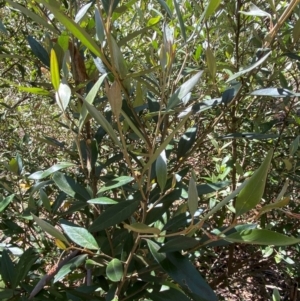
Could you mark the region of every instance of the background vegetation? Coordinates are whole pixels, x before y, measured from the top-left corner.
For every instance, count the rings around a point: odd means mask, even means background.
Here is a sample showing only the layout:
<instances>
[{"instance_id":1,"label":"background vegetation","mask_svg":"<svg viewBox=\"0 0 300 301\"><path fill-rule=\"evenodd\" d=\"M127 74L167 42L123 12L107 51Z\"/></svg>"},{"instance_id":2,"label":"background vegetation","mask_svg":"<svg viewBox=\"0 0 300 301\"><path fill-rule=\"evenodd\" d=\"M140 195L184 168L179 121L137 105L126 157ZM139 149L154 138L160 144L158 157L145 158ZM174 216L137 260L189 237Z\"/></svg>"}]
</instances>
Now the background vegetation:
<instances>
[{"instance_id":1,"label":"background vegetation","mask_svg":"<svg viewBox=\"0 0 300 301\"><path fill-rule=\"evenodd\" d=\"M299 68L300 8L299 1L251 1L101 0L92 1L68 0L57 2L53 0L21 1L1 1L0 82L1 86L0 117L0 252L0 300L151 300L155 301L180 300L298 300L299 258L299 126L300 122L299 91Z\"/></svg>"}]
</instances>

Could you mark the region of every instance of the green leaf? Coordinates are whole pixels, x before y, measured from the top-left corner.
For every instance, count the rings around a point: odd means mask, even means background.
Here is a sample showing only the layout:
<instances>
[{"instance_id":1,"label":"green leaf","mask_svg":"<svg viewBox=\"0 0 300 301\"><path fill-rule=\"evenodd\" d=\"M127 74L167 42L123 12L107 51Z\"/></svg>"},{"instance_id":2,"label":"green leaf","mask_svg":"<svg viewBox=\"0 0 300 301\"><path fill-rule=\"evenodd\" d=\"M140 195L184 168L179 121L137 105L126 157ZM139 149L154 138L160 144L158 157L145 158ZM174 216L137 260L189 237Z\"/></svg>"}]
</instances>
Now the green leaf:
<instances>
[{"instance_id":1,"label":"green leaf","mask_svg":"<svg viewBox=\"0 0 300 301\"><path fill-rule=\"evenodd\" d=\"M102 53L101 52L99 47L89 34L82 28L71 19L62 12L60 10L60 4L53 0L52 1L48 3L47 1L43 0L37 0L37 2L41 3L52 12L55 17L77 38L93 53L97 56L101 58L104 58Z\"/></svg>"},{"instance_id":2,"label":"green leaf","mask_svg":"<svg viewBox=\"0 0 300 301\"><path fill-rule=\"evenodd\" d=\"M178 144L177 155L177 160L179 160L186 155L186 153L190 150L194 143L196 138L197 130L197 126L193 126L195 127L188 128L186 132L184 134L180 139Z\"/></svg>"},{"instance_id":3,"label":"green leaf","mask_svg":"<svg viewBox=\"0 0 300 301\"><path fill-rule=\"evenodd\" d=\"M4 300L8 300L14 296L15 292L15 290L11 289L6 289L0 288L0 299Z\"/></svg>"},{"instance_id":4,"label":"green leaf","mask_svg":"<svg viewBox=\"0 0 300 301\"><path fill-rule=\"evenodd\" d=\"M90 105L86 100L83 100L83 101L86 106L87 110L90 114L95 120L97 122L98 122L109 135L112 138L113 142L121 148L122 148L122 144L121 143L118 139L111 125L110 124L102 114L101 112L97 110L94 106Z\"/></svg>"},{"instance_id":5,"label":"green leaf","mask_svg":"<svg viewBox=\"0 0 300 301\"><path fill-rule=\"evenodd\" d=\"M89 233L85 228L74 226L69 225L61 223L61 227L62 227L64 231L73 242L82 247L88 249L94 250L98 250L100 248L99 247L95 239L92 234Z\"/></svg>"},{"instance_id":6,"label":"green leaf","mask_svg":"<svg viewBox=\"0 0 300 301\"><path fill-rule=\"evenodd\" d=\"M181 32L182 36L184 40L185 43L187 39L186 34L184 23L180 10L178 3L176 0L173 0L173 3L175 8L176 14L178 19Z\"/></svg>"},{"instance_id":7,"label":"green leaf","mask_svg":"<svg viewBox=\"0 0 300 301\"><path fill-rule=\"evenodd\" d=\"M43 203L44 208L49 212L53 211L52 210L50 201L47 195L43 189L40 189L40 197Z\"/></svg>"},{"instance_id":8,"label":"green leaf","mask_svg":"<svg viewBox=\"0 0 300 301\"><path fill-rule=\"evenodd\" d=\"M75 183L74 179L59 172L56 172L53 176L53 180L60 189L61 190L70 196L76 199L86 201L90 199L90 195L86 189L76 182Z\"/></svg>"},{"instance_id":9,"label":"green leaf","mask_svg":"<svg viewBox=\"0 0 300 301\"><path fill-rule=\"evenodd\" d=\"M92 199L87 202L93 204L108 205L117 204L118 202L112 199L105 197L101 197L93 199Z\"/></svg>"},{"instance_id":10,"label":"green leaf","mask_svg":"<svg viewBox=\"0 0 300 301\"><path fill-rule=\"evenodd\" d=\"M29 248L22 254L15 268L16 271L15 276L13 280L12 287L14 289L16 289L20 282L22 282L25 278L30 270L32 266L39 257L33 248Z\"/></svg>"},{"instance_id":11,"label":"green leaf","mask_svg":"<svg viewBox=\"0 0 300 301\"><path fill-rule=\"evenodd\" d=\"M11 172L15 173L17 175L21 175L23 167L22 159L21 158L19 154L17 154L16 157L11 159L8 164L6 163L4 163L5 167Z\"/></svg>"},{"instance_id":12,"label":"green leaf","mask_svg":"<svg viewBox=\"0 0 300 301\"><path fill-rule=\"evenodd\" d=\"M50 62L50 63L51 81L53 86L56 91L58 91L60 84L60 79L59 68L56 54L54 49L51 49Z\"/></svg>"},{"instance_id":13,"label":"green leaf","mask_svg":"<svg viewBox=\"0 0 300 301\"><path fill-rule=\"evenodd\" d=\"M152 26L156 24L160 21L161 17L160 15L149 19L147 23L147 26Z\"/></svg>"},{"instance_id":14,"label":"green leaf","mask_svg":"<svg viewBox=\"0 0 300 301\"><path fill-rule=\"evenodd\" d=\"M170 143L174 136L174 135L178 133L179 131L185 124L190 115L191 114L187 114L181 121L174 129L171 133L162 143L157 149L153 155L149 158L148 162L144 166L142 174L146 171L148 170L148 169L152 164L158 157L165 148L166 150L167 145Z\"/></svg>"},{"instance_id":15,"label":"green leaf","mask_svg":"<svg viewBox=\"0 0 300 301\"><path fill-rule=\"evenodd\" d=\"M147 142L147 141L143 134L140 131L131 119L124 111L122 108L121 113L121 114L124 118L130 127L138 137L144 141L146 144Z\"/></svg>"},{"instance_id":16,"label":"green leaf","mask_svg":"<svg viewBox=\"0 0 300 301\"><path fill-rule=\"evenodd\" d=\"M124 228L128 229L128 230L139 233L148 234L154 234L159 235L161 231L157 228L148 226L148 225L141 223L134 223L130 224L124 224Z\"/></svg>"},{"instance_id":17,"label":"green leaf","mask_svg":"<svg viewBox=\"0 0 300 301\"><path fill-rule=\"evenodd\" d=\"M121 0L102 0L102 3L105 11L108 16L110 11L112 13L113 13L117 7L120 1Z\"/></svg>"},{"instance_id":18,"label":"green leaf","mask_svg":"<svg viewBox=\"0 0 300 301\"><path fill-rule=\"evenodd\" d=\"M114 281L112 282L117 282L121 280L123 275L123 266L122 262L118 259L114 258L116 259L111 260L107 266L106 269L106 274L109 280Z\"/></svg>"},{"instance_id":19,"label":"green leaf","mask_svg":"<svg viewBox=\"0 0 300 301\"><path fill-rule=\"evenodd\" d=\"M263 195L265 187L266 180L269 168L273 154L273 150L270 150L261 166L255 171L245 186L238 195L236 201L235 205L236 213L236 217L237 217L247 212L256 206L260 201Z\"/></svg>"},{"instance_id":20,"label":"green leaf","mask_svg":"<svg viewBox=\"0 0 300 301\"><path fill-rule=\"evenodd\" d=\"M186 250L192 248L193 248L199 244L199 240L196 240L195 238L183 236L178 236L167 241L159 250L159 252L166 253L166 252L170 252Z\"/></svg>"},{"instance_id":21,"label":"green leaf","mask_svg":"<svg viewBox=\"0 0 300 301\"><path fill-rule=\"evenodd\" d=\"M294 156L294 155L298 149L300 140L300 136L298 135L293 141L290 145L289 150L290 156Z\"/></svg>"},{"instance_id":22,"label":"green leaf","mask_svg":"<svg viewBox=\"0 0 300 301\"><path fill-rule=\"evenodd\" d=\"M122 80L123 86L127 89L125 90L130 91L130 80L128 76L127 78L128 70L128 69L122 53L119 46L118 45L112 36L108 37L110 38L112 49L112 54L114 61L114 65L119 75Z\"/></svg>"},{"instance_id":23,"label":"green leaf","mask_svg":"<svg viewBox=\"0 0 300 301\"><path fill-rule=\"evenodd\" d=\"M158 1L163 8L164 8L168 15L171 20L173 17L173 15L168 5L165 0L158 0Z\"/></svg>"},{"instance_id":24,"label":"green leaf","mask_svg":"<svg viewBox=\"0 0 300 301\"><path fill-rule=\"evenodd\" d=\"M290 237L270 230L262 229L250 229L248 230L244 230L240 232L236 232L225 237L222 239L232 242L251 244L262 245L286 246L289 245L296 244L300 242L299 238Z\"/></svg>"},{"instance_id":25,"label":"green leaf","mask_svg":"<svg viewBox=\"0 0 300 301\"><path fill-rule=\"evenodd\" d=\"M210 1L207 7L206 8L205 13L205 17L206 19L212 15L216 10L220 4L221 0L210 0Z\"/></svg>"},{"instance_id":26,"label":"green leaf","mask_svg":"<svg viewBox=\"0 0 300 301\"><path fill-rule=\"evenodd\" d=\"M46 232L50 235L64 242L69 246L70 245L66 237L58 230L50 224L44 221L36 216L32 213L31 214L34 220L40 228Z\"/></svg>"},{"instance_id":27,"label":"green leaf","mask_svg":"<svg viewBox=\"0 0 300 301\"><path fill-rule=\"evenodd\" d=\"M14 198L15 194L12 194L12 195L5 197L7 198L2 199L2 198L1 196L0 205L0 213L7 207Z\"/></svg>"},{"instance_id":28,"label":"green leaf","mask_svg":"<svg viewBox=\"0 0 300 301\"><path fill-rule=\"evenodd\" d=\"M45 178L57 171L62 169L70 167L75 166L75 164L67 162L61 162L59 163L54 165L48 169L44 171L39 171L32 174L28 177L29 179L34 180L40 180Z\"/></svg>"},{"instance_id":29,"label":"green leaf","mask_svg":"<svg viewBox=\"0 0 300 301\"><path fill-rule=\"evenodd\" d=\"M252 70L256 68L264 62L269 56L272 52L270 50L268 53L261 58L256 62L250 66L234 74L227 79L226 83L227 83L241 76L242 75L247 73Z\"/></svg>"},{"instance_id":30,"label":"green leaf","mask_svg":"<svg viewBox=\"0 0 300 301\"><path fill-rule=\"evenodd\" d=\"M154 241L148 240L147 241L148 246L151 253L154 258L159 264L169 275L172 278L190 295L195 295L202 300L209 301L217 301L217 297L213 291L205 281L192 263L189 259L183 256L178 252L170 253L158 253L159 247Z\"/></svg>"},{"instance_id":31,"label":"green leaf","mask_svg":"<svg viewBox=\"0 0 300 301\"><path fill-rule=\"evenodd\" d=\"M163 150L156 160L155 166L156 170L157 181L160 187L161 191L163 191L165 187L167 180L167 160L165 150Z\"/></svg>"},{"instance_id":32,"label":"green leaf","mask_svg":"<svg viewBox=\"0 0 300 301\"><path fill-rule=\"evenodd\" d=\"M42 45L31 36L27 36L29 37L27 39L32 51L41 61L44 64L48 67L50 67L50 60L49 56L47 52Z\"/></svg>"},{"instance_id":33,"label":"green leaf","mask_svg":"<svg viewBox=\"0 0 300 301\"><path fill-rule=\"evenodd\" d=\"M34 94L46 96L50 96L51 94L50 92L41 88L34 87L30 87L16 86L20 92L21 91L26 92Z\"/></svg>"},{"instance_id":34,"label":"green leaf","mask_svg":"<svg viewBox=\"0 0 300 301\"><path fill-rule=\"evenodd\" d=\"M107 183L102 187L100 189L97 193L101 193L105 191L114 189L120 187L133 181L134 179L133 177L127 176L122 176L117 178L116 178L112 180Z\"/></svg>"},{"instance_id":35,"label":"green leaf","mask_svg":"<svg viewBox=\"0 0 300 301\"><path fill-rule=\"evenodd\" d=\"M1 259L0 272L2 280L8 285L10 285L13 283L15 276L16 278L15 267L6 249L3 249Z\"/></svg>"},{"instance_id":36,"label":"green leaf","mask_svg":"<svg viewBox=\"0 0 300 301\"><path fill-rule=\"evenodd\" d=\"M202 195L218 191L219 190L229 186L232 183L229 181L222 181L220 182L204 184L197 185L197 187L198 195Z\"/></svg>"},{"instance_id":37,"label":"green leaf","mask_svg":"<svg viewBox=\"0 0 300 301\"><path fill-rule=\"evenodd\" d=\"M190 213L192 217L193 217L198 208L198 193L196 183L193 176L192 175L189 182L188 193L188 204Z\"/></svg>"},{"instance_id":38,"label":"green leaf","mask_svg":"<svg viewBox=\"0 0 300 301\"><path fill-rule=\"evenodd\" d=\"M115 205L113 205L107 209L95 219L91 226L90 225L89 231L92 232L100 231L120 223L124 221L124 220L128 218L135 212L139 205L139 201L137 200L131 200L129 201L123 201Z\"/></svg>"},{"instance_id":39,"label":"green leaf","mask_svg":"<svg viewBox=\"0 0 300 301\"><path fill-rule=\"evenodd\" d=\"M294 23L292 35L293 37L294 43L298 41L300 37L300 20L299 18L295 24Z\"/></svg>"},{"instance_id":40,"label":"green leaf","mask_svg":"<svg viewBox=\"0 0 300 301\"><path fill-rule=\"evenodd\" d=\"M271 210L280 208L285 206L289 204L290 198L291 197L286 197L281 200L266 205L261 208L260 207L259 214L261 215Z\"/></svg>"},{"instance_id":41,"label":"green leaf","mask_svg":"<svg viewBox=\"0 0 300 301\"><path fill-rule=\"evenodd\" d=\"M100 42L103 43L105 39L105 33L103 23L98 9L96 7L95 10L95 16L96 32L97 36Z\"/></svg>"},{"instance_id":42,"label":"green leaf","mask_svg":"<svg viewBox=\"0 0 300 301\"><path fill-rule=\"evenodd\" d=\"M217 68L216 61L215 57L210 47L207 47L206 52L206 58L209 72L211 76L213 81L215 80L216 72Z\"/></svg>"},{"instance_id":43,"label":"green leaf","mask_svg":"<svg viewBox=\"0 0 300 301\"><path fill-rule=\"evenodd\" d=\"M10 4L13 7L17 9L22 12L25 16L30 18L35 22L40 25L41 25L51 31L56 34L58 34L58 31L50 24L44 19L38 15L34 13L33 12L22 5L19 4L15 1L7 0L6 2Z\"/></svg>"},{"instance_id":44,"label":"green leaf","mask_svg":"<svg viewBox=\"0 0 300 301\"><path fill-rule=\"evenodd\" d=\"M53 281L54 283L62 279L68 274L73 271L77 268L84 262L87 257L87 254L83 254L78 256L77 256L74 258L73 258L67 263L63 266L61 268L55 276Z\"/></svg>"},{"instance_id":45,"label":"green leaf","mask_svg":"<svg viewBox=\"0 0 300 301\"><path fill-rule=\"evenodd\" d=\"M280 301L281 299L281 297L279 292L277 288L274 288L273 291L272 297L272 301Z\"/></svg>"},{"instance_id":46,"label":"green leaf","mask_svg":"<svg viewBox=\"0 0 300 301\"><path fill-rule=\"evenodd\" d=\"M170 110L179 104L186 95L192 90L199 80L203 72L204 71L200 71L187 81L178 88L170 98L167 105L167 110Z\"/></svg>"},{"instance_id":47,"label":"green leaf","mask_svg":"<svg viewBox=\"0 0 300 301\"><path fill-rule=\"evenodd\" d=\"M86 97L85 100L87 103L92 104L103 82L107 75L107 73L106 73L102 75L101 76L93 86ZM81 131L82 127L85 123L88 112L86 107L85 103L84 103L81 110L79 122L79 131Z\"/></svg>"}]
</instances>

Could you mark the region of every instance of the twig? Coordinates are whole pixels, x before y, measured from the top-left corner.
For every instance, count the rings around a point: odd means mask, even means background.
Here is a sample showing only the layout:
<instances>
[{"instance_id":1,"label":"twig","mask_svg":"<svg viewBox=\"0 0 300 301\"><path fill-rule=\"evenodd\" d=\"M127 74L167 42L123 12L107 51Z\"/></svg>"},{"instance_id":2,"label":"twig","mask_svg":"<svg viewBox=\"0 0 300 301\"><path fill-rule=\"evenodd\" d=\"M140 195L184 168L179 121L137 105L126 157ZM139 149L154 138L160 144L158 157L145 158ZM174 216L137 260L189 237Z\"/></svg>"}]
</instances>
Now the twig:
<instances>
[{"instance_id":1,"label":"twig","mask_svg":"<svg viewBox=\"0 0 300 301\"><path fill-rule=\"evenodd\" d=\"M32 291L29 297L29 301L31 299L41 291L44 287L57 273L63 265L64 265L77 255L80 252L77 250L75 250L57 264L54 265L47 274L43 276L41 280L40 280Z\"/></svg>"}]
</instances>

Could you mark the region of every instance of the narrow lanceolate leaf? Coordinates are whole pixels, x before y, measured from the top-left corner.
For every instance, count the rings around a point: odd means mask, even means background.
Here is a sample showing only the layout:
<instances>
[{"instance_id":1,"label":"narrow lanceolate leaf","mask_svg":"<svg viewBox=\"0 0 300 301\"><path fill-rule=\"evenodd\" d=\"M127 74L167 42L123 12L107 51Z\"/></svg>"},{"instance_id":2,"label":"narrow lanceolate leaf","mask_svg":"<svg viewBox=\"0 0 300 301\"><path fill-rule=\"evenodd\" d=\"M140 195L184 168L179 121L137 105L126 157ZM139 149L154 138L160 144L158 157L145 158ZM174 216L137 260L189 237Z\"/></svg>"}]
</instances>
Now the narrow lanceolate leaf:
<instances>
[{"instance_id":1,"label":"narrow lanceolate leaf","mask_svg":"<svg viewBox=\"0 0 300 301\"><path fill-rule=\"evenodd\" d=\"M58 34L58 31L52 25L47 22L46 18L44 19L32 11L28 9L24 6L19 4L15 1L9 0L5 1L10 4L13 7L20 11L27 17L31 18L37 24L41 25L51 31L56 34Z\"/></svg>"},{"instance_id":2,"label":"narrow lanceolate leaf","mask_svg":"<svg viewBox=\"0 0 300 301\"><path fill-rule=\"evenodd\" d=\"M8 253L8 250L4 248L2 252L2 254L0 264L0 270L2 281L6 283L8 285L13 283L15 276L16 278L15 268L13 263Z\"/></svg>"},{"instance_id":3,"label":"narrow lanceolate leaf","mask_svg":"<svg viewBox=\"0 0 300 301\"><path fill-rule=\"evenodd\" d=\"M75 23L76 23L80 22L83 17L84 17L88 10L91 6L93 3L94 2L89 2L91 3L88 3L82 6L77 13L75 17Z\"/></svg>"},{"instance_id":4,"label":"narrow lanceolate leaf","mask_svg":"<svg viewBox=\"0 0 300 301\"><path fill-rule=\"evenodd\" d=\"M53 180L60 189L60 190L64 192L70 196L78 200L86 201L90 199L90 195L86 189L76 182L75 183L74 179L59 172L56 172L53 176Z\"/></svg>"},{"instance_id":5,"label":"narrow lanceolate leaf","mask_svg":"<svg viewBox=\"0 0 300 301\"><path fill-rule=\"evenodd\" d=\"M204 71L200 71L178 88L170 98L167 105L167 110L170 110L179 104L186 95L192 90L199 80L203 72Z\"/></svg>"},{"instance_id":6,"label":"narrow lanceolate leaf","mask_svg":"<svg viewBox=\"0 0 300 301\"><path fill-rule=\"evenodd\" d=\"M16 86L18 89L18 90L31 93L34 94L46 96L50 96L51 94L50 92L41 88L34 87L30 87Z\"/></svg>"},{"instance_id":7,"label":"narrow lanceolate leaf","mask_svg":"<svg viewBox=\"0 0 300 301\"><path fill-rule=\"evenodd\" d=\"M199 240L196 239L191 237L183 236L179 236L174 238L173 238L166 242L159 250L159 252L163 252L164 253L169 252L180 251L189 249L193 248L197 245L199 245Z\"/></svg>"},{"instance_id":8,"label":"narrow lanceolate leaf","mask_svg":"<svg viewBox=\"0 0 300 301\"><path fill-rule=\"evenodd\" d=\"M134 232L140 233L143 234L154 234L159 235L161 231L160 229L153 227L151 227L145 224L141 223L134 223L132 224L124 224L124 228L125 228Z\"/></svg>"},{"instance_id":9,"label":"narrow lanceolate leaf","mask_svg":"<svg viewBox=\"0 0 300 301\"><path fill-rule=\"evenodd\" d=\"M239 216L247 212L255 207L260 201L263 195L267 176L271 161L273 154L273 150L270 150L267 155L261 166L255 171L245 186L241 191L237 197L235 206L236 212L236 216Z\"/></svg>"},{"instance_id":10,"label":"narrow lanceolate leaf","mask_svg":"<svg viewBox=\"0 0 300 301\"><path fill-rule=\"evenodd\" d=\"M7 197L3 199L1 197L0 202L0 213L7 207L14 198L15 194L11 194L13 195L7 196Z\"/></svg>"},{"instance_id":11,"label":"narrow lanceolate leaf","mask_svg":"<svg viewBox=\"0 0 300 301\"><path fill-rule=\"evenodd\" d=\"M269 13L262 10L258 7L252 3L251 2L249 9L249 11L247 12L243 11L239 11L239 13L250 16L267 17L271 19L271 15Z\"/></svg>"},{"instance_id":12,"label":"narrow lanceolate leaf","mask_svg":"<svg viewBox=\"0 0 300 301\"><path fill-rule=\"evenodd\" d=\"M110 181L107 183L102 187L100 189L98 192L99 193L101 193L105 191L117 188L129 183L133 181L134 179L133 177L127 176L120 176L122 177L115 178L115 179Z\"/></svg>"},{"instance_id":13,"label":"narrow lanceolate leaf","mask_svg":"<svg viewBox=\"0 0 300 301\"><path fill-rule=\"evenodd\" d=\"M188 129L180 139L178 144L177 155L177 160L179 160L186 155L186 153L190 150L194 143L196 138L197 131L197 127L196 126Z\"/></svg>"},{"instance_id":14,"label":"narrow lanceolate leaf","mask_svg":"<svg viewBox=\"0 0 300 301\"><path fill-rule=\"evenodd\" d=\"M94 250L100 249L95 239L92 234L91 234L84 228L75 226L71 226L66 224L61 223L61 225L64 231L71 240L78 245L84 248Z\"/></svg>"},{"instance_id":15,"label":"narrow lanceolate leaf","mask_svg":"<svg viewBox=\"0 0 300 301\"><path fill-rule=\"evenodd\" d=\"M269 52L256 62L250 66L236 73L229 77L227 81L225 82L227 83L237 78L242 75L247 73L261 65L267 59L271 53L271 51Z\"/></svg>"},{"instance_id":16,"label":"narrow lanceolate leaf","mask_svg":"<svg viewBox=\"0 0 300 301\"><path fill-rule=\"evenodd\" d=\"M58 248L62 250L66 250L67 248L65 244L60 240L59 239L55 239L55 243Z\"/></svg>"},{"instance_id":17,"label":"narrow lanceolate leaf","mask_svg":"<svg viewBox=\"0 0 300 301\"><path fill-rule=\"evenodd\" d=\"M165 150L163 150L161 154L158 157L155 164L156 170L157 181L160 187L161 191L163 191L165 187L167 180L167 160Z\"/></svg>"},{"instance_id":18,"label":"narrow lanceolate leaf","mask_svg":"<svg viewBox=\"0 0 300 301\"><path fill-rule=\"evenodd\" d=\"M60 80L59 67L56 54L54 49L51 49L50 62L50 63L51 81L53 86L56 91L58 91L60 83Z\"/></svg>"},{"instance_id":19,"label":"narrow lanceolate leaf","mask_svg":"<svg viewBox=\"0 0 300 301\"><path fill-rule=\"evenodd\" d=\"M95 120L95 121L99 123L111 138L115 144L121 148L122 148L122 145L110 124L102 114L101 112L97 110L94 106L90 105L85 99L84 102L84 103L87 109L87 110L90 114Z\"/></svg>"},{"instance_id":20,"label":"narrow lanceolate leaf","mask_svg":"<svg viewBox=\"0 0 300 301\"><path fill-rule=\"evenodd\" d=\"M261 96L279 97L290 97L294 96L294 93L291 91L287 89L279 88L263 88L265 89L261 89L253 91L250 95Z\"/></svg>"},{"instance_id":21,"label":"narrow lanceolate leaf","mask_svg":"<svg viewBox=\"0 0 300 301\"><path fill-rule=\"evenodd\" d=\"M106 83L105 87L106 87L107 98L108 98L112 111L117 118L119 118L122 106L122 98L121 87L120 87L118 82L117 81L113 81L115 82L109 87L110 86Z\"/></svg>"},{"instance_id":22,"label":"narrow lanceolate leaf","mask_svg":"<svg viewBox=\"0 0 300 301\"><path fill-rule=\"evenodd\" d=\"M259 214L261 215L271 210L280 208L285 206L289 204L290 198L289 196L284 198L283 199L278 201L274 203L268 204L264 206L259 210Z\"/></svg>"},{"instance_id":23,"label":"narrow lanceolate leaf","mask_svg":"<svg viewBox=\"0 0 300 301\"><path fill-rule=\"evenodd\" d=\"M221 1L222 0L210 0L210 1L207 7L206 6L205 15L206 20L209 17L215 12L219 5Z\"/></svg>"},{"instance_id":24,"label":"narrow lanceolate leaf","mask_svg":"<svg viewBox=\"0 0 300 301\"><path fill-rule=\"evenodd\" d=\"M89 104L92 104L103 82L107 75L107 73L106 73L102 75L101 76L97 81L89 92L85 99ZM85 104L83 104L80 115L79 124L79 132L82 128L82 127L84 124L85 123L88 112Z\"/></svg>"},{"instance_id":25,"label":"narrow lanceolate leaf","mask_svg":"<svg viewBox=\"0 0 300 301\"><path fill-rule=\"evenodd\" d=\"M179 252L169 253L159 253L159 245L154 242L150 240L146 240L151 253L154 258L162 268L162 269L166 271L170 277L176 281L186 292L186 293L196 297L195 301L196 300L211 301L216 301L217 297L213 291L203 278L195 267L190 261L189 259L183 256Z\"/></svg>"},{"instance_id":26,"label":"narrow lanceolate leaf","mask_svg":"<svg viewBox=\"0 0 300 301\"><path fill-rule=\"evenodd\" d=\"M52 210L50 201L47 195L43 189L40 189L40 198L42 201L44 208L49 212L53 211Z\"/></svg>"},{"instance_id":27,"label":"narrow lanceolate leaf","mask_svg":"<svg viewBox=\"0 0 300 301\"><path fill-rule=\"evenodd\" d=\"M27 274L34 263L39 257L33 248L29 248L22 254L16 266L16 271L15 276L13 280L12 287L14 290L19 284L19 283L23 281L27 275Z\"/></svg>"},{"instance_id":28,"label":"narrow lanceolate leaf","mask_svg":"<svg viewBox=\"0 0 300 301\"><path fill-rule=\"evenodd\" d=\"M107 209L95 219L89 229L90 232L100 231L120 223L122 222L132 215L137 209L139 205L139 201L135 200L130 200L132 201L123 201L117 204L112 206Z\"/></svg>"},{"instance_id":29,"label":"narrow lanceolate leaf","mask_svg":"<svg viewBox=\"0 0 300 301\"><path fill-rule=\"evenodd\" d=\"M300 239L299 238L291 237L269 230L263 229L250 229L248 230L244 230L240 232L236 232L225 237L222 239L232 242L251 244L262 245L266 245L285 246L299 243Z\"/></svg>"},{"instance_id":30,"label":"narrow lanceolate leaf","mask_svg":"<svg viewBox=\"0 0 300 301\"><path fill-rule=\"evenodd\" d=\"M175 0L173 0L174 5L176 13L179 23L182 36L185 42L186 42L187 39L186 34L184 23L181 12L180 11L179 5L177 1Z\"/></svg>"},{"instance_id":31,"label":"narrow lanceolate leaf","mask_svg":"<svg viewBox=\"0 0 300 301\"><path fill-rule=\"evenodd\" d=\"M65 242L68 246L69 244L69 243L66 237L57 229L50 224L44 221L33 214L31 213L32 216L34 220L42 230L43 230L53 237Z\"/></svg>"},{"instance_id":32,"label":"narrow lanceolate leaf","mask_svg":"<svg viewBox=\"0 0 300 301\"><path fill-rule=\"evenodd\" d=\"M68 105L71 98L71 90L67 83L64 77L59 85L59 88L55 95L57 104L62 111L65 111Z\"/></svg>"},{"instance_id":33,"label":"narrow lanceolate leaf","mask_svg":"<svg viewBox=\"0 0 300 301\"><path fill-rule=\"evenodd\" d=\"M95 17L96 29L96 33L98 38L101 43L103 43L105 39L105 33L103 23L99 12L97 8L95 10Z\"/></svg>"},{"instance_id":34,"label":"narrow lanceolate leaf","mask_svg":"<svg viewBox=\"0 0 300 301\"><path fill-rule=\"evenodd\" d=\"M198 193L196 183L193 176L190 179L189 183L188 192L188 204L190 213L192 217L193 217L198 207Z\"/></svg>"},{"instance_id":35,"label":"narrow lanceolate leaf","mask_svg":"<svg viewBox=\"0 0 300 301\"><path fill-rule=\"evenodd\" d=\"M41 3L50 10L57 19L77 38L93 53L97 56L104 59L103 55L100 50L99 46L97 44L87 32L61 11L60 10L60 4L53 0L49 2L45 0L37 0L37 2Z\"/></svg>"},{"instance_id":36,"label":"narrow lanceolate leaf","mask_svg":"<svg viewBox=\"0 0 300 301\"><path fill-rule=\"evenodd\" d=\"M75 166L75 164L67 162L61 162L59 163L54 165L48 169L44 171L39 171L32 174L28 177L29 179L34 180L40 180L45 178L57 171L62 169L70 167Z\"/></svg>"},{"instance_id":37,"label":"narrow lanceolate leaf","mask_svg":"<svg viewBox=\"0 0 300 301\"><path fill-rule=\"evenodd\" d=\"M116 259L111 260L107 266L106 269L106 274L110 281L117 282L121 280L123 275L123 266L122 262L118 259L114 258Z\"/></svg>"},{"instance_id":38,"label":"narrow lanceolate leaf","mask_svg":"<svg viewBox=\"0 0 300 301\"><path fill-rule=\"evenodd\" d=\"M216 65L216 60L214 55L210 47L209 46L206 50L206 56L208 68L210 74L212 78L212 80L214 80L216 75L217 66Z\"/></svg>"},{"instance_id":39,"label":"narrow lanceolate leaf","mask_svg":"<svg viewBox=\"0 0 300 301\"><path fill-rule=\"evenodd\" d=\"M117 204L118 202L114 200L107 197L101 197L93 199L92 199L87 202L91 204L110 205Z\"/></svg>"},{"instance_id":40,"label":"narrow lanceolate leaf","mask_svg":"<svg viewBox=\"0 0 300 301\"><path fill-rule=\"evenodd\" d=\"M298 41L300 37L300 20L299 18L295 24L294 24L292 36L293 36L294 43Z\"/></svg>"},{"instance_id":41,"label":"narrow lanceolate leaf","mask_svg":"<svg viewBox=\"0 0 300 301\"><path fill-rule=\"evenodd\" d=\"M75 270L74 269L78 268L84 262L88 255L87 254L84 254L77 256L71 260L63 266L61 268L55 276L53 281L54 283L62 279L71 272Z\"/></svg>"},{"instance_id":42,"label":"narrow lanceolate leaf","mask_svg":"<svg viewBox=\"0 0 300 301\"><path fill-rule=\"evenodd\" d=\"M48 67L50 67L50 60L49 56L47 52L41 44L31 36L28 36L28 42L30 46L32 51L41 61L44 64Z\"/></svg>"},{"instance_id":43,"label":"narrow lanceolate leaf","mask_svg":"<svg viewBox=\"0 0 300 301\"><path fill-rule=\"evenodd\" d=\"M190 115L190 113L183 117L183 118L180 122L174 129L171 133L162 143L157 149L153 155L149 158L148 162L144 166L142 174L144 174L152 164L158 157L164 149L166 149L167 146L173 138L175 134L179 132L186 122Z\"/></svg>"}]
</instances>

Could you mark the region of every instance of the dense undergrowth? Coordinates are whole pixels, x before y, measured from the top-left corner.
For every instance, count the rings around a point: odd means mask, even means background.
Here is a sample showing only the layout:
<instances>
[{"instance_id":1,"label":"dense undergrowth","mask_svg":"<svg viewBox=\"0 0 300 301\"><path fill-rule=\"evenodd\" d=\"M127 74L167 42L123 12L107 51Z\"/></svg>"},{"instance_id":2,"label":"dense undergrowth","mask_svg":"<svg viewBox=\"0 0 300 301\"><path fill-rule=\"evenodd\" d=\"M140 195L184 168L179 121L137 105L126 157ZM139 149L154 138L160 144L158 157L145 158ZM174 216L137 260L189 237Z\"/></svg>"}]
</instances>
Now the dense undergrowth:
<instances>
[{"instance_id":1,"label":"dense undergrowth","mask_svg":"<svg viewBox=\"0 0 300 301\"><path fill-rule=\"evenodd\" d=\"M227 300L229 295L217 287L221 284L230 287L229 278L247 265L255 269L261 257L280 274L293 282L294 292L281 291L278 283L265 292L263 299L278 300L297 297L299 242L299 123L299 68L300 6L297 1L164 1L73 1L57 2L53 0L19 1L6 0L1 4L0 139L0 300L208 300ZM246 296L236 295L236 300L247 300Z\"/></svg>"}]
</instances>

